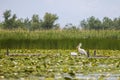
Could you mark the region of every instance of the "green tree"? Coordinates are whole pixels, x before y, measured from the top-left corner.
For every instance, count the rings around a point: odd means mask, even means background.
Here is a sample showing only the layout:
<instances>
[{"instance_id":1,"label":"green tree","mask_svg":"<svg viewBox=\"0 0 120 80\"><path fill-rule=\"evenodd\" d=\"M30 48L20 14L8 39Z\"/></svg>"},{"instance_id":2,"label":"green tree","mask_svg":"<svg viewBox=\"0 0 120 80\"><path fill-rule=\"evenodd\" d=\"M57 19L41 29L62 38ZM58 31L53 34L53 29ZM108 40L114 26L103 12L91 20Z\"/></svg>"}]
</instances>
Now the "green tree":
<instances>
[{"instance_id":1,"label":"green tree","mask_svg":"<svg viewBox=\"0 0 120 80\"><path fill-rule=\"evenodd\" d=\"M104 30L108 29L112 29L113 27L113 22L110 18L106 17L104 17L102 21L103 21L102 24Z\"/></svg>"},{"instance_id":2,"label":"green tree","mask_svg":"<svg viewBox=\"0 0 120 80\"><path fill-rule=\"evenodd\" d=\"M9 21L12 29L13 28L15 28L13 29L18 28L18 24L16 22L17 17L15 13L12 17L12 18L9 19Z\"/></svg>"},{"instance_id":3,"label":"green tree","mask_svg":"<svg viewBox=\"0 0 120 80\"><path fill-rule=\"evenodd\" d=\"M40 21L42 20L40 20L38 15L34 14L32 17L31 24L31 28L32 30L41 29L41 22Z\"/></svg>"},{"instance_id":4,"label":"green tree","mask_svg":"<svg viewBox=\"0 0 120 80\"><path fill-rule=\"evenodd\" d=\"M3 22L0 22L0 29L3 28Z\"/></svg>"},{"instance_id":5,"label":"green tree","mask_svg":"<svg viewBox=\"0 0 120 80\"><path fill-rule=\"evenodd\" d=\"M53 27L54 30L60 30L60 25L59 24L55 24Z\"/></svg>"},{"instance_id":6,"label":"green tree","mask_svg":"<svg viewBox=\"0 0 120 80\"><path fill-rule=\"evenodd\" d=\"M114 28L114 29L119 30L120 28L120 17L118 18L114 18L113 22Z\"/></svg>"},{"instance_id":7,"label":"green tree","mask_svg":"<svg viewBox=\"0 0 120 80\"><path fill-rule=\"evenodd\" d=\"M67 23L63 29L66 30L78 30L80 28L78 28L74 25L71 23L68 24Z\"/></svg>"},{"instance_id":8,"label":"green tree","mask_svg":"<svg viewBox=\"0 0 120 80\"><path fill-rule=\"evenodd\" d=\"M16 22L17 28L24 29L25 29L24 23L22 18L20 19L18 19L14 22Z\"/></svg>"},{"instance_id":9,"label":"green tree","mask_svg":"<svg viewBox=\"0 0 120 80\"><path fill-rule=\"evenodd\" d=\"M24 27L22 28L30 30L31 26L31 20L30 22L29 18L27 18L23 20L23 23Z\"/></svg>"},{"instance_id":10,"label":"green tree","mask_svg":"<svg viewBox=\"0 0 120 80\"><path fill-rule=\"evenodd\" d=\"M9 29L18 28L18 24L16 22L17 17L16 14L11 15L11 10L7 10L3 13L4 19L4 27L5 29Z\"/></svg>"},{"instance_id":11,"label":"green tree","mask_svg":"<svg viewBox=\"0 0 120 80\"><path fill-rule=\"evenodd\" d=\"M120 16L117 21L118 26L116 26L117 31L119 29L120 31Z\"/></svg>"},{"instance_id":12,"label":"green tree","mask_svg":"<svg viewBox=\"0 0 120 80\"><path fill-rule=\"evenodd\" d=\"M11 16L11 10L7 10L3 13L4 21L4 28L10 28L10 24L9 19Z\"/></svg>"},{"instance_id":13,"label":"green tree","mask_svg":"<svg viewBox=\"0 0 120 80\"><path fill-rule=\"evenodd\" d=\"M94 16L90 16L92 17L88 18L87 22L88 22L89 29L91 29L100 30L101 28L101 21L97 18L94 17Z\"/></svg>"},{"instance_id":14,"label":"green tree","mask_svg":"<svg viewBox=\"0 0 120 80\"><path fill-rule=\"evenodd\" d=\"M55 25L55 22L58 18L58 16L54 14L48 13L46 13L43 19L42 23L42 27L45 29L53 29L51 28L55 27L56 23Z\"/></svg>"},{"instance_id":15,"label":"green tree","mask_svg":"<svg viewBox=\"0 0 120 80\"><path fill-rule=\"evenodd\" d=\"M11 14L11 10L7 10L3 13L5 20L8 20L10 18Z\"/></svg>"},{"instance_id":16,"label":"green tree","mask_svg":"<svg viewBox=\"0 0 120 80\"><path fill-rule=\"evenodd\" d=\"M80 22L80 26L82 29L89 30L90 29L86 20L85 19Z\"/></svg>"}]
</instances>

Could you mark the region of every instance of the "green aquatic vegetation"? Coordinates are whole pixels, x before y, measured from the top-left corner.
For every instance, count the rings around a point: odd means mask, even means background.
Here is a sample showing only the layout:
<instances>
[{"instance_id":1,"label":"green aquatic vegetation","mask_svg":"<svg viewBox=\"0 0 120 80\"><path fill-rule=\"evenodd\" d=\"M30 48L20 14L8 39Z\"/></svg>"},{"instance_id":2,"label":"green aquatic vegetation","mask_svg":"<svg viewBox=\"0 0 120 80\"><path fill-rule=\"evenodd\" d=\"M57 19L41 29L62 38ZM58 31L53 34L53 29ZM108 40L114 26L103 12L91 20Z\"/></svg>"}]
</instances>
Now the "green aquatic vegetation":
<instances>
[{"instance_id":1,"label":"green aquatic vegetation","mask_svg":"<svg viewBox=\"0 0 120 80\"><path fill-rule=\"evenodd\" d=\"M32 49L36 49L34 48L41 49L75 49L75 48L80 42L84 44L83 47L83 48L90 49L118 49L119 51L120 47L120 30L104 30L98 31L92 30L86 31L88 30L67 30L49 30L37 31L33 31L15 30L11 31L5 30L0 30L0 48L6 48L15 49L13 48L22 49L27 48ZM25 52L24 50L23 52Z\"/></svg>"},{"instance_id":2,"label":"green aquatic vegetation","mask_svg":"<svg viewBox=\"0 0 120 80\"><path fill-rule=\"evenodd\" d=\"M118 50L97 50L97 52L101 52L96 55L100 55L105 56L109 53L109 57L107 58L94 58L93 53L91 53L95 50L90 50L90 56L92 56L92 58L83 57L83 55L73 56L69 55L71 54L69 53L77 50L45 50L31 49L27 50L27 49L20 51L22 50L16 50L12 49L8 52L10 52L10 55L13 54L32 54L41 54L38 56L6 56L0 58L0 79L4 78L8 79L13 78L17 79L24 78L32 76L40 77L51 78L53 79L56 75L57 74L64 75L64 72L73 78L77 74L81 74L88 75L94 73L94 74L99 73L106 73L119 74L120 72L120 53L119 55L120 51ZM3 50L2 48L1 52L5 52L4 48ZM113 56L116 55L118 56ZM63 80L63 75L62 78ZM101 75L100 78L102 77ZM23 53L24 52L26 53Z\"/></svg>"}]
</instances>

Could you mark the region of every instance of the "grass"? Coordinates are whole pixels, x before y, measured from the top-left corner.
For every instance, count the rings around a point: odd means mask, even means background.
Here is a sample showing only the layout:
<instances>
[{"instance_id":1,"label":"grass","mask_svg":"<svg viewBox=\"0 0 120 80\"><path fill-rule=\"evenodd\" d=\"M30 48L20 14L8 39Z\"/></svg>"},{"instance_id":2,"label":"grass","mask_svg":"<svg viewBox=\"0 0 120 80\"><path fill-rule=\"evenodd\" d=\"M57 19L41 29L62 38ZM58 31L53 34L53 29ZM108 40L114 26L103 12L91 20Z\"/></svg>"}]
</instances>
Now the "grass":
<instances>
[{"instance_id":1,"label":"grass","mask_svg":"<svg viewBox=\"0 0 120 80\"><path fill-rule=\"evenodd\" d=\"M82 42L83 44L83 48L90 49L120 49L120 31L112 30L95 31L95 30L88 31L76 30L48 30L36 31L32 31L16 30L11 30L13 31L5 30L0 30L0 48L13 48L11 49L18 48L30 48L47 49L73 49L77 46L79 42Z\"/></svg>"}]
</instances>

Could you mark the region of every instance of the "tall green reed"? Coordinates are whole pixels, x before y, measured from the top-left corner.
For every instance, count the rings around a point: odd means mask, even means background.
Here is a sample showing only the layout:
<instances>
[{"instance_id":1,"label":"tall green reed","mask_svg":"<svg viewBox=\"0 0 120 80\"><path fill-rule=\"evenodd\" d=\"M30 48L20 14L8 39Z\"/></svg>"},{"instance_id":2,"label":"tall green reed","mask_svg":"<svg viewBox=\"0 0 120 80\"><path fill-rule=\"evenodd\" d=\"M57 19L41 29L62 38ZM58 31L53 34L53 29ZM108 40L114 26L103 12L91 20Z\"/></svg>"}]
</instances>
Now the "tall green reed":
<instances>
[{"instance_id":1,"label":"tall green reed","mask_svg":"<svg viewBox=\"0 0 120 80\"><path fill-rule=\"evenodd\" d=\"M47 49L75 49L77 45L78 45L80 41L83 45L82 47L86 49L120 49L120 31L110 30L97 31L93 30L89 31L79 30L50 30L34 31L15 30L10 31L8 30L0 30L0 48L30 48Z\"/></svg>"}]
</instances>

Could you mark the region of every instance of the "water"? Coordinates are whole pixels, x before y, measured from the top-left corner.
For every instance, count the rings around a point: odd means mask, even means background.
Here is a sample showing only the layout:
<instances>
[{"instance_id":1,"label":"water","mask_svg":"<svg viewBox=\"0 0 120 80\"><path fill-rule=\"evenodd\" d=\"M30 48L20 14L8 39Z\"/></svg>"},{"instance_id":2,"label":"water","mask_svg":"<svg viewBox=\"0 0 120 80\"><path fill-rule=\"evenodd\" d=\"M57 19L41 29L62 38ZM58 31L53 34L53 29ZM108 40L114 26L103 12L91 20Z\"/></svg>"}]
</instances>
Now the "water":
<instances>
[{"instance_id":1,"label":"water","mask_svg":"<svg viewBox=\"0 0 120 80\"><path fill-rule=\"evenodd\" d=\"M115 74L105 73L101 74L101 73L87 74L88 75L80 74L75 74L75 76L73 77L66 73L63 74L59 75L61 74L57 75L56 73L55 78L55 80L57 80L61 78L65 78L66 77L70 79L75 79L73 78L77 79L81 79L80 80L82 79L83 80L90 80L88 79L93 80L103 79L106 80L120 80L120 74Z\"/></svg>"},{"instance_id":2,"label":"water","mask_svg":"<svg viewBox=\"0 0 120 80\"><path fill-rule=\"evenodd\" d=\"M70 80L76 79L81 80L120 80L120 74L116 74L106 73L101 73L103 74L99 73L95 73L87 74L83 74L79 73L81 74L76 73L75 76L71 76L70 74L66 73L61 73L63 74L58 73L57 72L53 78L49 78L47 79L54 80L66 80L66 78ZM44 76L33 76L31 75L27 77L23 77L22 79L22 77L18 79L10 78L9 80L46 80L46 77ZM8 79L0 79L2 80L6 80Z\"/></svg>"}]
</instances>

